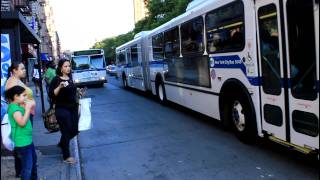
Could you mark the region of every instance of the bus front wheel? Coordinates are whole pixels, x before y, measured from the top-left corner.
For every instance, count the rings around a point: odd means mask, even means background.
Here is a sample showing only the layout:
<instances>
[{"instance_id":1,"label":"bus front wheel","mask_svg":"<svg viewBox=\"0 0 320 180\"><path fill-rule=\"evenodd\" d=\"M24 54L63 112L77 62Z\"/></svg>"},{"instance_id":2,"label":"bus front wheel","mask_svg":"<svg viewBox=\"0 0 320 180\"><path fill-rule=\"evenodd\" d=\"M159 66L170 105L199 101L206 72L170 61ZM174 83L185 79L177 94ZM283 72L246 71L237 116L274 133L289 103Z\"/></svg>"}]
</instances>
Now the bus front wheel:
<instances>
[{"instance_id":1,"label":"bus front wheel","mask_svg":"<svg viewBox=\"0 0 320 180\"><path fill-rule=\"evenodd\" d=\"M257 136L256 118L255 117L254 109L250 102L248 97L245 96L247 95L241 94L235 94L229 96L228 100L225 105L225 110L224 114L228 117L224 118L229 121L229 123L234 131L237 137L242 141L246 143L253 143L255 140Z\"/></svg>"}]
</instances>

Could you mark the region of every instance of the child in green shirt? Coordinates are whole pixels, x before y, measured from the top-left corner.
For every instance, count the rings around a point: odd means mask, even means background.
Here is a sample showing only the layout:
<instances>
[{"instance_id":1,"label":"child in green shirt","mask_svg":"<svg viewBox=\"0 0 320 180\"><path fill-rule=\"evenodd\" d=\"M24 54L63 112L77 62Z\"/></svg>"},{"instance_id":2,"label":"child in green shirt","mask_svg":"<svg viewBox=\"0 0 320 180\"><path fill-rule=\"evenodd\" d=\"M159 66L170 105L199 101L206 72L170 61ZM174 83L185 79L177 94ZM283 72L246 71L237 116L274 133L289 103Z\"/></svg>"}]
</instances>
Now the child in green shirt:
<instances>
[{"instance_id":1,"label":"child in green shirt","mask_svg":"<svg viewBox=\"0 0 320 180\"><path fill-rule=\"evenodd\" d=\"M21 172L21 179L37 179L36 154L32 139L32 127L31 122L29 118L31 109L34 105L34 101L28 100L26 93L24 88L20 86L14 86L5 92L6 97L10 103L8 107L8 115L11 126L11 138L15 144L15 152L21 160L22 169Z\"/></svg>"}]
</instances>

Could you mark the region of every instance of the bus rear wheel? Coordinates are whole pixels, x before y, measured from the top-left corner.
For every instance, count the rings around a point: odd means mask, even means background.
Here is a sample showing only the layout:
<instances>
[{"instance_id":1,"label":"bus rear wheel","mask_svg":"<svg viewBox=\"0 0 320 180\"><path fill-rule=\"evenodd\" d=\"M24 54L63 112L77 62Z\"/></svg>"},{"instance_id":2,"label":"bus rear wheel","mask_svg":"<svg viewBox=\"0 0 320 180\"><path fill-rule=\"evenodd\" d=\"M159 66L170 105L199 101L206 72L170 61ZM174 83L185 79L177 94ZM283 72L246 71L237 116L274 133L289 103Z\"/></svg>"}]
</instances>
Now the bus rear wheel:
<instances>
[{"instance_id":1,"label":"bus rear wheel","mask_svg":"<svg viewBox=\"0 0 320 180\"><path fill-rule=\"evenodd\" d=\"M246 95L242 94L234 94L236 95L231 95L230 94L229 99L225 105L226 106L225 111L223 114L228 116L224 119L228 121L236 135L240 140L246 143L252 143L256 140L257 134L256 120L253 106L250 103L249 99Z\"/></svg>"},{"instance_id":2,"label":"bus rear wheel","mask_svg":"<svg viewBox=\"0 0 320 180\"><path fill-rule=\"evenodd\" d=\"M161 80L161 82L157 83L156 90L158 99L161 104L166 105L167 103L166 93L165 90L164 84Z\"/></svg>"}]
</instances>

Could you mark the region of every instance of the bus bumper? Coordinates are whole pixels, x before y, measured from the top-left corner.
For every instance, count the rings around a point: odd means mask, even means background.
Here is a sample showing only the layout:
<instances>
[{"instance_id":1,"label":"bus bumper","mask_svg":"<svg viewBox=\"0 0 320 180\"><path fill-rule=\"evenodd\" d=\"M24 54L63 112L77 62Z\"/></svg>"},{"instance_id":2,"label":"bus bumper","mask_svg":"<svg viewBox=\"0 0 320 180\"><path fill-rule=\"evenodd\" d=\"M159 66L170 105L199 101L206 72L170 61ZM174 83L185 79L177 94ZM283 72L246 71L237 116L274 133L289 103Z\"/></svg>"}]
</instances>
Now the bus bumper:
<instances>
[{"instance_id":1,"label":"bus bumper","mask_svg":"<svg viewBox=\"0 0 320 180\"><path fill-rule=\"evenodd\" d=\"M103 80L92 81L84 82L74 82L75 85L78 86L95 85L100 85L106 83L107 83L107 79Z\"/></svg>"}]
</instances>

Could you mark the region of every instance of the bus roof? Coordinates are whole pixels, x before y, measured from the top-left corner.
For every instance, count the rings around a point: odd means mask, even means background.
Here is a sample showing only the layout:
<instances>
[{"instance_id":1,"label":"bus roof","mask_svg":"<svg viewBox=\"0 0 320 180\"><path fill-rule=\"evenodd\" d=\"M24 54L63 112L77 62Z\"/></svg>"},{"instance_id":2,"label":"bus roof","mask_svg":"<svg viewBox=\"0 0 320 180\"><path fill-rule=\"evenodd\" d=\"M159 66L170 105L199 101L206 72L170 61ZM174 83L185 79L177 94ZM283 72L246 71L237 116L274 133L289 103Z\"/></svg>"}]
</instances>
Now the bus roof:
<instances>
[{"instance_id":1,"label":"bus roof","mask_svg":"<svg viewBox=\"0 0 320 180\"><path fill-rule=\"evenodd\" d=\"M203 1L199 0L199 2L191 2L188 6L190 6L185 13L182 14L174 18L168 22L152 30L150 30L152 31L148 34L152 36L158 33L174 27L193 18L197 17L211 11L211 10L222 6L231 2L236 1L234 0L209 0ZM193 6L191 3L194 3Z\"/></svg>"},{"instance_id":2,"label":"bus roof","mask_svg":"<svg viewBox=\"0 0 320 180\"><path fill-rule=\"evenodd\" d=\"M74 51L72 54L72 56L80 56L91 55L102 54L104 53L103 49L87 49L89 50L84 50Z\"/></svg>"},{"instance_id":3,"label":"bus roof","mask_svg":"<svg viewBox=\"0 0 320 180\"><path fill-rule=\"evenodd\" d=\"M169 29L174 27L193 18L197 17L211 11L212 9L220 7L231 2L235 1L237 0L197 0L197 1L189 3L189 8L187 8L186 12L176 17L164 24L152 30L148 31L146 31L146 33L141 32L141 34L137 38L123 44L117 47L116 50L117 51L133 43L138 41L147 36L152 36ZM137 35L140 34L139 32Z\"/></svg>"},{"instance_id":4,"label":"bus roof","mask_svg":"<svg viewBox=\"0 0 320 180\"><path fill-rule=\"evenodd\" d=\"M128 46L130 46L130 45L140 41L150 33L150 31L143 31L139 33L138 33L133 40L132 40L121 45L116 48L116 52Z\"/></svg>"}]
</instances>

